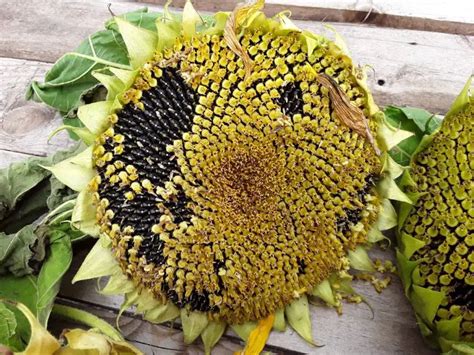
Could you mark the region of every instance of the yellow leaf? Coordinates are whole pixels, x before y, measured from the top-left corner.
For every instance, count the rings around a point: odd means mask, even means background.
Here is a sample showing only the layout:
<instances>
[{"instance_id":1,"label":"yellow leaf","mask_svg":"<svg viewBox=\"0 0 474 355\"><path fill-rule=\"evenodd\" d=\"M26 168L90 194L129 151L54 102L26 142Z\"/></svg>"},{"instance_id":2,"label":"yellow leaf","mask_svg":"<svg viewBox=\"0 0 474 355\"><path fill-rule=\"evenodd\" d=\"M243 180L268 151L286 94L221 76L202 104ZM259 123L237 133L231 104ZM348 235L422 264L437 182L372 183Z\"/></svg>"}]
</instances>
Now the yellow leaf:
<instances>
[{"instance_id":1,"label":"yellow leaf","mask_svg":"<svg viewBox=\"0 0 474 355\"><path fill-rule=\"evenodd\" d=\"M52 354L61 347L60 346L59 342L41 325L32 313L26 306L21 303L15 303L15 306L21 311L28 321L30 325L31 329L31 334L27 348L22 352L17 354L22 355L35 355Z\"/></svg>"}]
</instances>

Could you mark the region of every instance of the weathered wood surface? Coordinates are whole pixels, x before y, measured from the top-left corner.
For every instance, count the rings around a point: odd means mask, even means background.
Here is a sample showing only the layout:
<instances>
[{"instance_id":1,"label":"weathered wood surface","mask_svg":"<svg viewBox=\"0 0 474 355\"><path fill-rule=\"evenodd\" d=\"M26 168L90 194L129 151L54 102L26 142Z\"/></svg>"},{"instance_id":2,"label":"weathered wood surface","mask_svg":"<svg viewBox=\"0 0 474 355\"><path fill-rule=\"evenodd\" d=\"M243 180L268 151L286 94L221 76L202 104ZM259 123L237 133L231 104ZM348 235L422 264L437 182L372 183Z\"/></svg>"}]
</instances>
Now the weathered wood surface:
<instances>
[{"instance_id":1,"label":"weathered wood surface","mask_svg":"<svg viewBox=\"0 0 474 355\"><path fill-rule=\"evenodd\" d=\"M87 35L101 28L103 22L110 17L105 1L35 0L27 2L2 1L0 16L0 168L31 155L46 155L68 144L67 136L63 133L56 136L48 143L48 134L60 124L60 118L51 110L41 105L24 101L24 91L32 79L40 79L56 59L65 52L73 49ZM403 104L423 107L435 112L444 113L472 70L474 53L474 38L436 33L382 29L366 26L336 25L337 30L346 37L353 55L359 63L370 63L375 68L370 81L377 101L381 104ZM366 305L345 305L343 316L339 316L332 310L314 306L312 313L314 339L325 346L321 348L310 347L289 329L286 333L273 333L268 341L270 351L284 353L294 352L323 354L350 353L356 354L431 353L423 344L410 307L403 295L400 283L395 281L382 295L376 295L371 286L359 283L357 287L374 309L374 318ZM121 319L122 329L128 338L147 353L202 353L202 344L184 346L180 332L167 326L150 325L131 313L126 313ZM61 302L78 305L113 322L121 301L118 297L106 298L95 292L96 282L86 282L70 285L71 276L84 255L84 251L77 255L61 292ZM217 354L229 353L241 347L240 341L230 330L216 350ZM138 8L139 4L114 1L112 10L119 13ZM321 30L321 24L297 21L298 26L317 31ZM68 324L55 319L53 323L58 329ZM392 257L392 252L386 250L381 256Z\"/></svg>"},{"instance_id":2,"label":"weathered wood surface","mask_svg":"<svg viewBox=\"0 0 474 355\"><path fill-rule=\"evenodd\" d=\"M447 2L443 0L396 1L384 0L362 0L353 2L341 0L266 0L265 5L265 13L272 15L290 9L293 18L298 20L356 23L362 23L384 27L430 31L468 35L474 35L474 19L472 15L474 8L472 2L464 0L456 0ZM232 11L238 1L234 0L223 0L219 1L207 0L194 0L193 3L196 8L202 11ZM167 0L137 0L141 2L164 5ZM184 6L186 0L176 0L171 4L178 7Z\"/></svg>"}]
</instances>

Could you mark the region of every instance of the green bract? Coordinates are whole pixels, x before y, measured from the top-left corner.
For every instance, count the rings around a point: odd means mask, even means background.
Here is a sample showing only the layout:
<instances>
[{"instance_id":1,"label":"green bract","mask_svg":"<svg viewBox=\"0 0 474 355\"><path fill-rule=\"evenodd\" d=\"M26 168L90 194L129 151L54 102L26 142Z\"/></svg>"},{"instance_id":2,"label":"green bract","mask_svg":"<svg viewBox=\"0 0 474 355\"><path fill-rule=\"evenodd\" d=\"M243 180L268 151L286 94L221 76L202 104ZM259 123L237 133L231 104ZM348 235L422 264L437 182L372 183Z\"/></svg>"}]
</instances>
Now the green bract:
<instances>
[{"instance_id":1,"label":"green bract","mask_svg":"<svg viewBox=\"0 0 474 355\"><path fill-rule=\"evenodd\" d=\"M402 202L399 217L399 246L397 252L397 257L406 294L411 301L422 333L430 344L448 354L465 354L474 352L474 217L473 198L474 186L473 182L474 160L472 159L474 150L474 96L469 93L472 79L471 77L445 117L440 127L430 135L425 135L416 149L411 164L411 170L404 173L401 184L415 202L412 206Z\"/></svg>"},{"instance_id":2,"label":"green bract","mask_svg":"<svg viewBox=\"0 0 474 355\"><path fill-rule=\"evenodd\" d=\"M98 80L107 91L104 99L83 105L74 100L81 129L66 127L81 137L88 148L73 157L47 168L63 183L79 193L71 218L72 226L99 238L74 278L74 282L109 276L103 294L125 294L122 311L133 305L148 321L160 323L180 318L186 344L201 336L208 353L229 326L247 342L246 351L262 350L270 329L283 331L287 323L303 338L313 344L308 296L314 296L339 309L343 298L353 296L348 269L372 273L375 268L366 251L383 237L381 232L397 226L397 217L390 200L412 203L395 182L405 171L387 152L412 134L391 126L376 106L366 85L364 72L352 63L343 40L336 34L335 42L299 29L282 13L270 20L261 11L263 1L204 19L199 16L188 0L180 17L167 11L157 16L155 26L138 27L121 16L108 23L109 31L116 31L126 48L126 57L114 63L89 55L75 55L92 63L85 74ZM55 67L55 75L62 76L61 67ZM67 68L67 57L60 61ZM105 50L100 58L109 58Z\"/></svg>"}]
</instances>

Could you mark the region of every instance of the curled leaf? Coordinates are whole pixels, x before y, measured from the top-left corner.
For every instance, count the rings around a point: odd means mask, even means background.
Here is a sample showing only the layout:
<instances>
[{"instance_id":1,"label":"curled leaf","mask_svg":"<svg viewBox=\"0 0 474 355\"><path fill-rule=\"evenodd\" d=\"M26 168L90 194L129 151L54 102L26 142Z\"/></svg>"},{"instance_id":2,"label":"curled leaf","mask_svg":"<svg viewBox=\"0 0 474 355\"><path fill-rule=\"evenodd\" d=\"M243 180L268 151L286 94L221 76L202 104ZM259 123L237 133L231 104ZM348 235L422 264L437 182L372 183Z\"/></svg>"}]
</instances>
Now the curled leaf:
<instances>
[{"instance_id":1,"label":"curled leaf","mask_svg":"<svg viewBox=\"0 0 474 355\"><path fill-rule=\"evenodd\" d=\"M19 355L31 355L52 354L60 348L60 344L39 322L30 310L26 306L21 303L14 303L15 306L21 311L28 321L30 325L31 329L31 334L28 345L23 352L19 353Z\"/></svg>"}]
</instances>

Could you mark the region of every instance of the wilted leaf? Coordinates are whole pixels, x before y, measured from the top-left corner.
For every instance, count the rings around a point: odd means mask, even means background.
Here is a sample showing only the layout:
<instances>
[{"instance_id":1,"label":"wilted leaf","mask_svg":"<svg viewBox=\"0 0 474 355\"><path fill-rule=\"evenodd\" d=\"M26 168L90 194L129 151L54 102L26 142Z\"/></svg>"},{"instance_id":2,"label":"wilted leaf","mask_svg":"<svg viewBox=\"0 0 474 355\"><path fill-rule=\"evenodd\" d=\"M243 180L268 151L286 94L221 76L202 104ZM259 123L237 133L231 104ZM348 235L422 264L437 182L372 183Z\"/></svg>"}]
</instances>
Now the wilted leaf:
<instances>
[{"instance_id":1,"label":"wilted leaf","mask_svg":"<svg viewBox=\"0 0 474 355\"><path fill-rule=\"evenodd\" d=\"M44 259L45 255L45 234L40 232L38 234L35 227L28 224L15 234L7 235L4 233L0 233L0 275L10 273L17 277L23 276L27 274L31 274L34 270L32 266L35 262L38 263Z\"/></svg>"},{"instance_id":2,"label":"wilted leaf","mask_svg":"<svg viewBox=\"0 0 474 355\"><path fill-rule=\"evenodd\" d=\"M49 238L50 240L49 253L47 257L44 261L38 276L32 275L28 275L21 277L16 277L10 274L8 275L0 276L0 298L20 302L26 305L39 320L41 324L46 325L51 309L52 305L57 294L62 276L67 272L72 258L72 252L69 237L62 231L50 231ZM17 329L17 334L21 339L26 340L30 338L30 328L26 319L18 310L14 310L15 315L18 324Z\"/></svg>"},{"instance_id":3,"label":"wilted leaf","mask_svg":"<svg viewBox=\"0 0 474 355\"><path fill-rule=\"evenodd\" d=\"M0 170L0 221L6 218L15 208L25 194L43 181L43 180L51 174L40 166L40 164L44 164L47 158L40 158L34 157L21 162L13 163L8 168Z\"/></svg>"}]
</instances>

